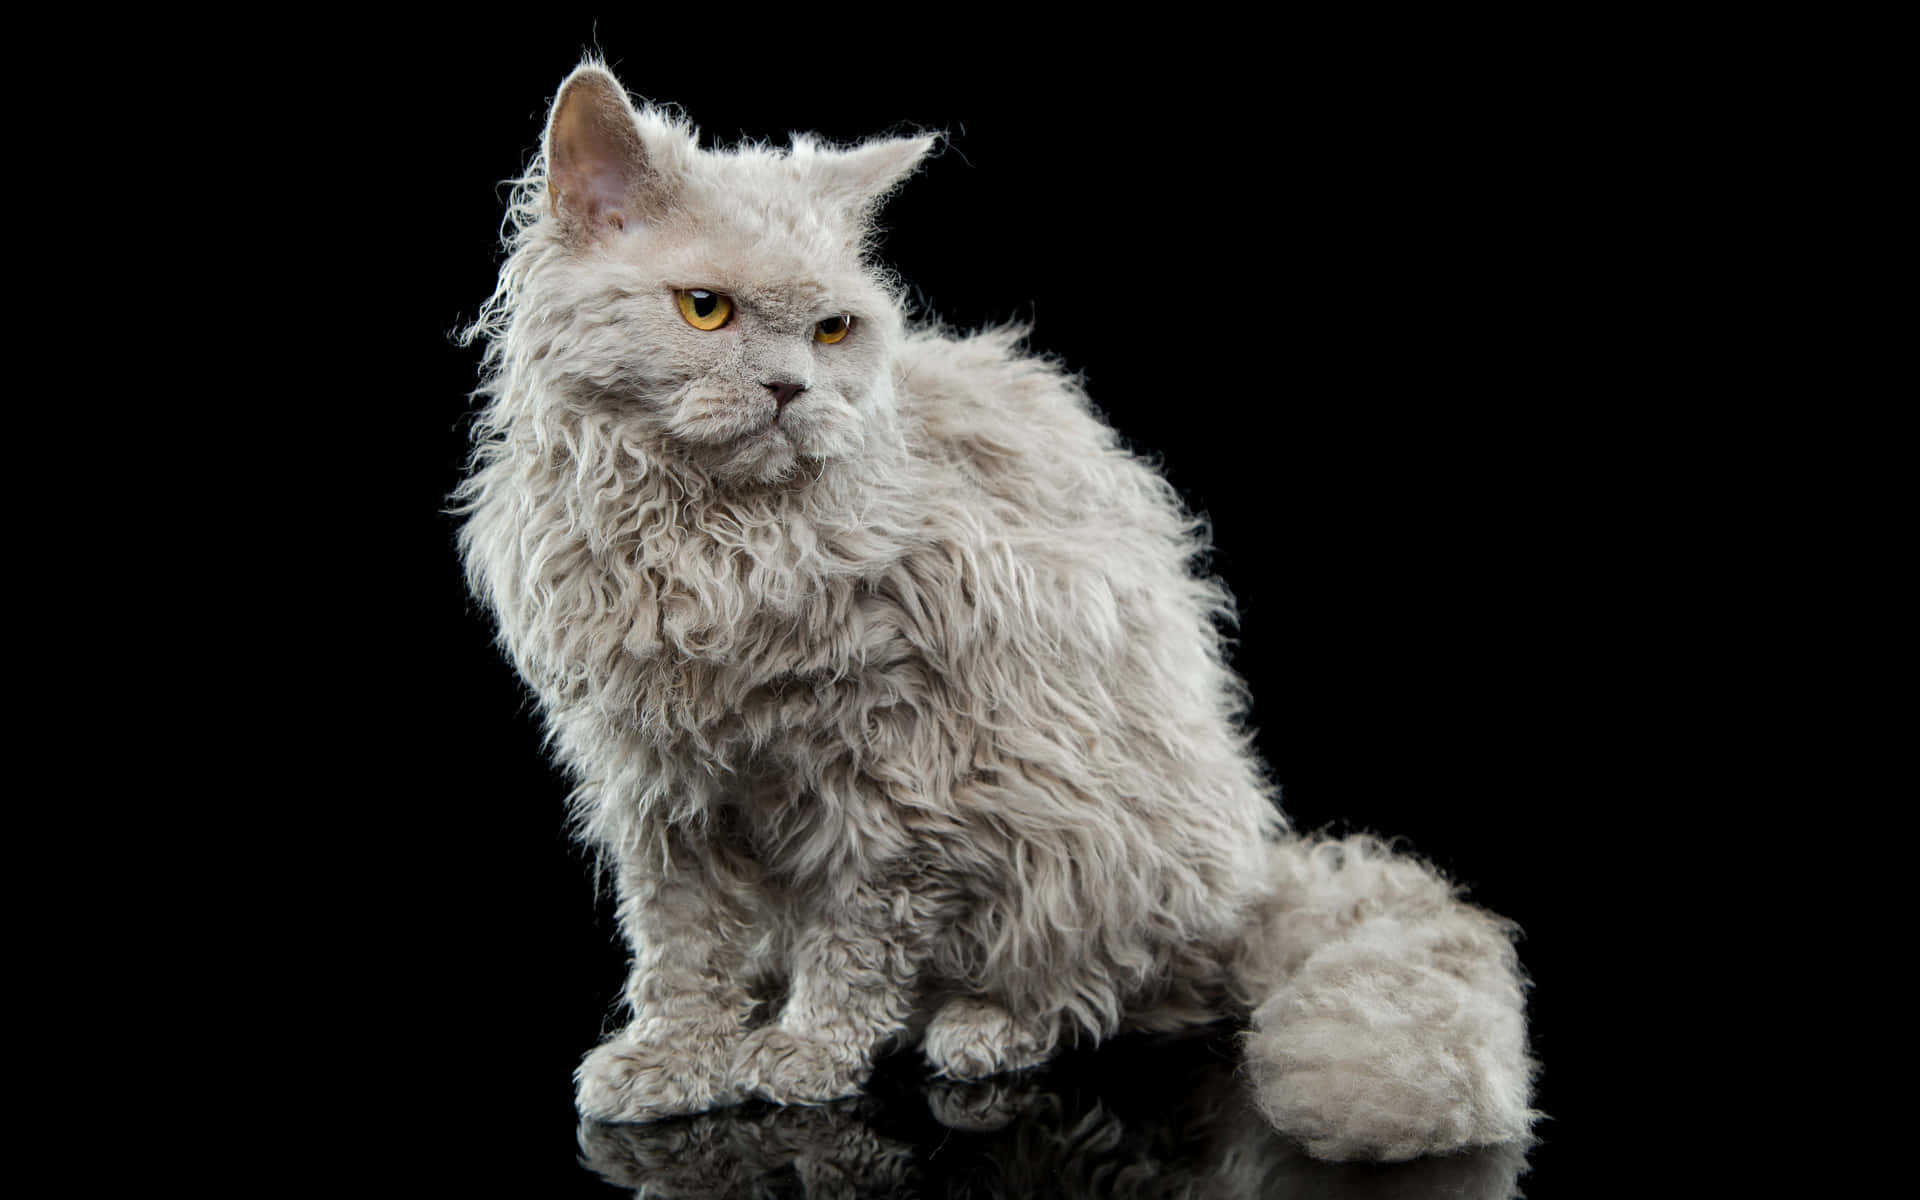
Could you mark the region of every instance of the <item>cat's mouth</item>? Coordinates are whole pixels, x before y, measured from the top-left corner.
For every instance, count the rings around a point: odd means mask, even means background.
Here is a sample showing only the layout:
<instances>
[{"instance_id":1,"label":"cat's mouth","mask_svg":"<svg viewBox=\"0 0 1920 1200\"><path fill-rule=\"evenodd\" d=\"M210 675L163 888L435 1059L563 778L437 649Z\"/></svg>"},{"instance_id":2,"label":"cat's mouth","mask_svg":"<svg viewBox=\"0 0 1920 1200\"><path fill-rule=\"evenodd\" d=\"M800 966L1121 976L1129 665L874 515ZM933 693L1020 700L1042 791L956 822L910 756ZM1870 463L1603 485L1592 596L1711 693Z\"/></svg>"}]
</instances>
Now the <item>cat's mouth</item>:
<instances>
[{"instance_id":1,"label":"cat's mouth","mask_svg":"<svg viewBox=\"0 0 1920 1200\"><path fill-rule=\"evenodd\" d=\"M856 452L860 440L850 411L832 395L821 394L776 408L770 404L756 411L728 395L688 395L674 413L665 433L685 452L718 478L739 482L774 483L794 475L803 461L819 464ZM819 474L817 465L809 474Z\"/></svg>"}]
</instances>

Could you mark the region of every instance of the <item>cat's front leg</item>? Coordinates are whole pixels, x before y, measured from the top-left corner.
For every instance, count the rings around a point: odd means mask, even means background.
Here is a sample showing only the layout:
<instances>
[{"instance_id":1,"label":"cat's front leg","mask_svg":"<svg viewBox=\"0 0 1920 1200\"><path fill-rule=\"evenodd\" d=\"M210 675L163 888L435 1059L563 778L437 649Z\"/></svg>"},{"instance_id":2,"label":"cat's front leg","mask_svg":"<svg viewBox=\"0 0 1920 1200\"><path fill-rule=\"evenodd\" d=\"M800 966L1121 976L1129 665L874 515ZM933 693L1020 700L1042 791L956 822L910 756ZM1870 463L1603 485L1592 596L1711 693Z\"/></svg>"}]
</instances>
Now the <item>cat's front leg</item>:
<instances>
[{"instance_id":1,"label":"cat's front leg","mask_svg":"<svg viewBox=\"0 0 1920 1200\"><path fill-rule=\"evenodd\" d=\"M788 1000L777 1021L746 1036L734 1059L733 1083L744 1092L787 1104L816 1103L856 1094L865 1083L879 1049L906 1032L914 1000L914 983L934 920L926 888L904 875L896 875L879 882L860 881L833 886L794 945Z\"/></svg>"},{"instance_id":2,"label":"cat's front leg","mask_svg":"<svg viewBox=\"0 0 1920 1200\"><path fill-rule=\"evenodd\" d=\"M736 893L726 886L725 856L716 848L675 837L664 855L649 854L623 865L619 877L621 927L634 954L626 998L633 1014L631 1022L587 1055L576 1072L576 1105L581 1115L605 1121L645 1121L711 1109L740 1099L728 1076L753 1001L744 983L739 932L749 926Z\"/></svg>"},{"instance_id":3,"label":"cat's front leg","mask_svg":"<svg viewBox=\"0 0 1920 1200\"><path fill-rule=\"evenodd\" d=\"M1022 1018L995 1002L973 997L958 997L948 1000L933 1015L923 1035L922 1050L929 1063L942 1078L961 1081L980 1080L1001 1073L1023 1070L1044 1063L1051 1055L1058 1039L1058 1019Z\"/></svg>"}]
</instances>

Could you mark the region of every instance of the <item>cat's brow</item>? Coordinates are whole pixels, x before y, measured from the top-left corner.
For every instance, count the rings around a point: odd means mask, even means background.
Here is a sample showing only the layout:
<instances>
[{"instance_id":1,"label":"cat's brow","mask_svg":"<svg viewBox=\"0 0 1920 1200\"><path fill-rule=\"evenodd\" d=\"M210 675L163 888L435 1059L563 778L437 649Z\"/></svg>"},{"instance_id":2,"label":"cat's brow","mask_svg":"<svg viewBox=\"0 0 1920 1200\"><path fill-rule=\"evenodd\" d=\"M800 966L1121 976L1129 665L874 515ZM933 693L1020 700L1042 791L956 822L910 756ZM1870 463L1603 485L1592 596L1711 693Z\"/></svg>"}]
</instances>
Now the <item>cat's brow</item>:
<instances>
[{"instance_id":1,"label":"cat's brow","mask_svg":"<svg viewBox=\"0 0 1920 1200\"><path fill-rule=\"evenodd\" d=\"M752 283L731 286L730 294L734 300L763 319L772 321L811 324L823 315L858 307L847 297L839 296L831 289L815 281L771 282L763 279Z\"/></svg>"}]
</instances>

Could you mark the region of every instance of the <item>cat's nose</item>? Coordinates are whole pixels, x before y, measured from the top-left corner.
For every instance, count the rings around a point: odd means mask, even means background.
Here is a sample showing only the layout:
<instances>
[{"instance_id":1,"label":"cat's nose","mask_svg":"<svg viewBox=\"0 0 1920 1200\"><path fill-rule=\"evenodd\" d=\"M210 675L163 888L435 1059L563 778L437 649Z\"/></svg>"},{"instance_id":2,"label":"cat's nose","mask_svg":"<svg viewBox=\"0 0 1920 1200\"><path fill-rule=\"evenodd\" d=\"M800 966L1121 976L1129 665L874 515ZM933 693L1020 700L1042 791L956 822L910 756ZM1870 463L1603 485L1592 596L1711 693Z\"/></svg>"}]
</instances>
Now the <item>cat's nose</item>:
<instances>
[{"instance_id":1,"label":"cat's nose","mask_svg":"<svg viewBox=\"0 0 1920 1200\"><path fill-rule=\"evenodd\" d=\"M781 410L800 393L806 390L806 385L792 382L779 381L777 382L767 382L763 385L773 393L777 407L777 411Z\"/></svg>"}]
</instances>

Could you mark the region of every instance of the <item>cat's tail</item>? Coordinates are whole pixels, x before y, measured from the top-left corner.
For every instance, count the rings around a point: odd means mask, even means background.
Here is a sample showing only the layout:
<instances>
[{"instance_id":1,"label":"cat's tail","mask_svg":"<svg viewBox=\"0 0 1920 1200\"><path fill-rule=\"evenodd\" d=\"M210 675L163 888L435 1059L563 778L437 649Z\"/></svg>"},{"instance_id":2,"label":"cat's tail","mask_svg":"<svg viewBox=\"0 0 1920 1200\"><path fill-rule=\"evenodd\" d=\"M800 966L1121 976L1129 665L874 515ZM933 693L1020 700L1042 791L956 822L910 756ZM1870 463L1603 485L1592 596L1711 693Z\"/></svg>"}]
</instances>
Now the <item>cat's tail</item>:
<instances>
[{"instance_id":1,"label":"cat's tail","mask_svg":"<svg viewBox=\"0 0 1920 1200\"><path fill-rule=\"evenodd\" d=\"M1460 900L1457 889L1427 865L1367 836L1340 839L1298 838L1275 843L1269 851L1272 894L1258 907L1234 968L1235 984L1253 1014L1244 1052L1259 1108L1279 1130L1299 1139L1315 1157L1331 1160L1394 1160L1527 1139L1537 1114L1529 1107L1535 1065L1528 1055L1523 1004L1525 981L1513 950L1514 925Z\"/></svg>"}]
</instances>

